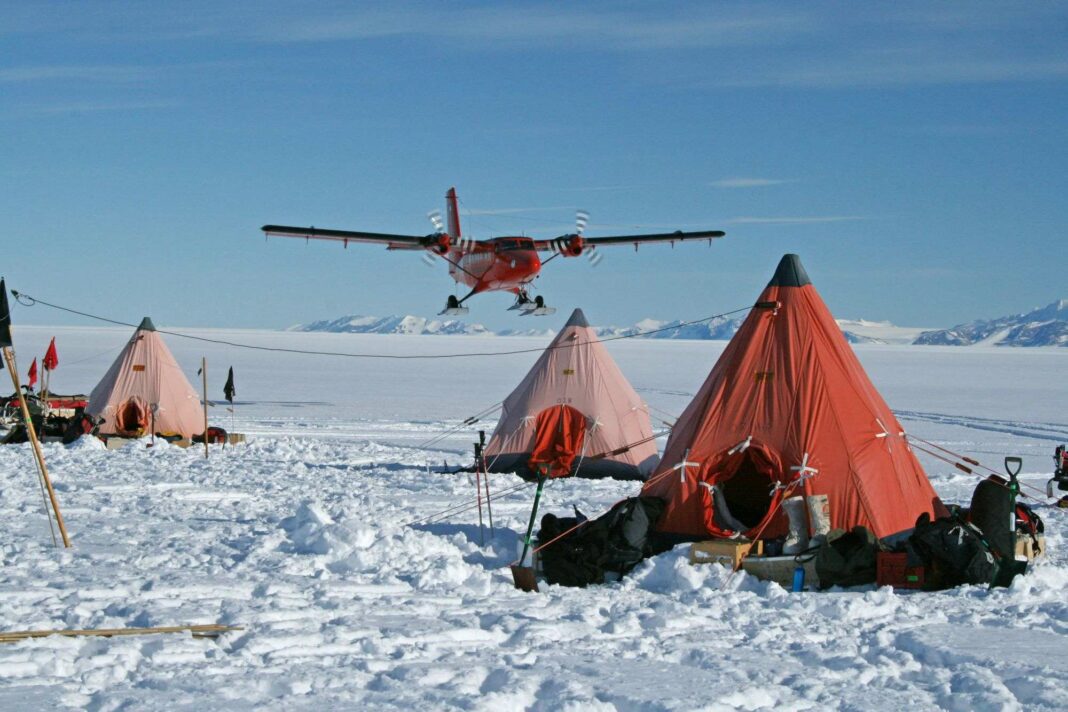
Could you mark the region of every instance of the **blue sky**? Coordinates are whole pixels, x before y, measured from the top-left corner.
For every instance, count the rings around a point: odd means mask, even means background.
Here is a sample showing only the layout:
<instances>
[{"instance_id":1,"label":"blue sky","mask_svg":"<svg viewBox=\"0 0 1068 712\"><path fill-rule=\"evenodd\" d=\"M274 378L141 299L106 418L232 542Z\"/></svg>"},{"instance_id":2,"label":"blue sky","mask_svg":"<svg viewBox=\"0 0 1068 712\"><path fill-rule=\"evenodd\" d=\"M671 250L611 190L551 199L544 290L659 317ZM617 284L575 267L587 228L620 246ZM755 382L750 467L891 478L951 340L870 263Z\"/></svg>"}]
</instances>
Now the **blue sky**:
<instances>
[{"instance_id":1,"label":"blue sky","mask_svg":"<svg viewBox=\"0 0 1068 712\"><path fill-rule=\"evenodd\" d=\"M442 265L429 270L415 254L262 238L258 226L268 222L424 234L449 185L460 193L464 231L477 238L509 233L552 236L571 230L577 207L591 212L590 235L639 230L719 228L729 236L713 245L612 249L595 269L585 259L553 261L537 284L549 303L565 311L580 305L595 323L628 324L645 317L691 319L743 306L753 301L784 252L798 252L835 315L933 327L1023 310L1066 296L1068 201L1068 3L1036 3L388 3L34 3L0 3L0 228L6 248L0 270L14 289L133 323L148 313L161 325L277 327L345 314L436 313L454 288ZM507 313L510 295L491 294L472 300L470 319L496 328L559 325ZM85 323L40 307L15 313L22 323Z\"/></svg>"}]
</instances>

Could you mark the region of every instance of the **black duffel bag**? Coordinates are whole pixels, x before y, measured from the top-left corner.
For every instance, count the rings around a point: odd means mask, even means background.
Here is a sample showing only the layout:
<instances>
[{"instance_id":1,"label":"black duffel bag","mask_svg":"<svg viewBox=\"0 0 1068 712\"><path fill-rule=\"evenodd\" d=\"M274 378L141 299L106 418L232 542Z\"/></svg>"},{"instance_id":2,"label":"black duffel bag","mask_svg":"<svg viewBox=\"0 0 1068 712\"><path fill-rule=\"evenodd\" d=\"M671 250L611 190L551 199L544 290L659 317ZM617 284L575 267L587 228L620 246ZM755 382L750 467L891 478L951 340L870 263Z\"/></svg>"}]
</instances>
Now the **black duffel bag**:
<instances>
[{"instance_id":1,"label":"black duffel bag","mask_svg":"<svg viewBox=\"0 0 1068 712\"><path fill-rule=\"evenodd\" d=\"M663 500L653 497L636 497L621 501L596 520L586 523L547 546L539 554L545 576L550 583L582 587L594 583L604 583L606 571L625 574L652 552L648 539L649 530L659 517L665 505ZM547 543L577 524L577 519L562 519L548 513L542 520L542 527L538 534L538 542Z\"/></svg>"}]
</instances>

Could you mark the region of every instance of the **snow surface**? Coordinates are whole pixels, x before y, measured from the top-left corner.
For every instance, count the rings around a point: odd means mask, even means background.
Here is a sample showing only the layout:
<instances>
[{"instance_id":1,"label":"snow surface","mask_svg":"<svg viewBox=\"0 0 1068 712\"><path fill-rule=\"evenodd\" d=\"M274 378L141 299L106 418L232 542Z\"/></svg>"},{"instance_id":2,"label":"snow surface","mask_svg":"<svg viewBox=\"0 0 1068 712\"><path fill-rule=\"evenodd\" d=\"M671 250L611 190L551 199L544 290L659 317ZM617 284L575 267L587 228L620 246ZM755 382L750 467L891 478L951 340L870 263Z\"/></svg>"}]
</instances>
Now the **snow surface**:
<instances>
[{"instance_id":1,"label":"snow surface","mask_svg":"<svg viewBox=\"0 0 1068 712\"><path fill-rule=\"evenodd\" d=\"M6 524L0 548L0 629L148 626L216 622L245 626L212 642L179 635L98 639L47 638L0 646L0 709L482 709L487 710L1068 709L1068 560L1063 533L1068 512L1040 504L1051 554L1006 591L972 587L934 594L867 588L796 594L717 566L690 567L681 548L648 561L620 583L581 590L547 586L540 595L516 592L507 571L531 506L528 486L493 504L496 535L480 544L477 511L427 521L428 517L473 495L467 476L427 473L426 464L467 462L475 428L466 428L428 447L422 444L505 397L537 357L536 352L491 358L387 361L247 351L164 336L192 383L202 354L208 357L210 395L220 398L227 367L233 364L237 388L236 430L250 434L249 444L210 452L139 442L109 453L88 440L44 447L75 548L53 550L27 446L0 447L0 516ZM1024 456L1024 482L1042 488L1050 472L1052 449L1068 439L1064 350L861 345L854 348L909 432L998 466L1005 453ZM724 342L629 340L607 346L656 415L678 416L722 350ZM406 354L541 349L546 338L435 337L198 330L200 336L280 348ZM120 350L131 329L19 327L18 309L15 336L22 372L55 334L61 359L52 390L88 392ZM558 481L547 487L543 511L598 513L639 488L632 482ZM921 454L937 490L949 501L967 501L976 479ZM232 416L220 405L212 409L212 422L229 428ZM519 480L498 474L490 485L500 491ZM477 426L492 430L492 415Z\"/></svg>"}]
</instances>

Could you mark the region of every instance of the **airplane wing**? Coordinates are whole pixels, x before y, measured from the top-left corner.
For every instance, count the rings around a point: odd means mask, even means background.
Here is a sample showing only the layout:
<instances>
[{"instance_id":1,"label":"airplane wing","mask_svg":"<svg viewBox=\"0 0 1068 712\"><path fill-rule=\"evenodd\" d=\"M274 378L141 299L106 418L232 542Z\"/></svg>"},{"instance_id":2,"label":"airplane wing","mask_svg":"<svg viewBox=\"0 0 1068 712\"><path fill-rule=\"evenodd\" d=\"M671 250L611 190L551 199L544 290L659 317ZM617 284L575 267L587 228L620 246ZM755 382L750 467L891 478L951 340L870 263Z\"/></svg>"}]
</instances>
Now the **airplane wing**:
<instances>
[{"instance_id":1,"label":"airplane wing","mask_svg":"<svg viewBox=\"0 0 1068 712\"><path fill-rule=\"evenodd\" d=\"M366 232L323 229L312 227L298 227L274 225L266 225L261 228L267 237L273 236L324 240L340 242L346 245L350 242L380 244L391 250L421 250L438 243L439 236L434 234L423 236L402 235Z\"/></svg>"},{"instance_id":2,"label":"airplane wing","mask_svg":"<svg viewBox=\"0 0 1068 712\"><path fill-rule=\"evenodd\" d=\"M636 249L639 244L648 243L671 243L692 240L700 240L724 237L726 232L720 231L694 231L690 232L676 231L671 233L590 237L582 236L582 241L585 246L634 245ZM535 240L535 247L539 250L550 250L559 249L559 240L569 240L579 235L567 235L549 240Z\"/></svg>"}]
</instances>

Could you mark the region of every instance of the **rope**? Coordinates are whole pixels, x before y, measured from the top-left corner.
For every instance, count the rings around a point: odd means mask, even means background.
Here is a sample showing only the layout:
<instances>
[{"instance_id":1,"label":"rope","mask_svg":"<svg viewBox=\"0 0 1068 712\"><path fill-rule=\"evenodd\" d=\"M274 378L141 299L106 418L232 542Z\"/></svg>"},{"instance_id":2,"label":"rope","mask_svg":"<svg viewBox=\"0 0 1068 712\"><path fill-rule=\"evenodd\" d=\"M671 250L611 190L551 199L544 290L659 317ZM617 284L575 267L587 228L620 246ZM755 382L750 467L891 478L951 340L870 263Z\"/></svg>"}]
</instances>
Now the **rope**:
<instances>
[{"instance_id":1,"label":"rope","mask_svg":"<svg viewBox=\"0 0 1068 712\"><path fill-rule=\"evenodd\" d=\"M653 441L662 436L670 433L670 430L659 432L635 442L630 443L614 450L604 452L589 456L588 459L594 460L597 459L602 459L616 455L622 454L628 451L634 447L648 442Z\"/></svg>"},{"instance_id":2,"label":"rope","mask_svg":"<svg viewBox=\"0 0 1068 712\"><path fill-rule=\"evenodd\" d=\"M666 416L669 420L665 420L661 417L661 421L668 429L673 428L679 417L674 415L673 414L646 403L647 408L657 412L662 416Z\"/></svg>"},{"instance_id":3,"label":"rope","mask_svg":"<svg viewBox=\"0 0 1068 712\"><path fill-rule=\"evenodd\" d=\"M580 342L576 341L544 347L491 352L481 352L434 354L402 354L356 353L306 350L278 347L271 347L248 344L219 339L212 339L168 330L156 329L157 333L202 342L259 351L308 355L371 359L412 360L491 357L543 352L548 350L570 348L591 343L603 343L620 340L643 337L662 332L700 323L750 310L752 306L746 306L737 309L658 329ZM19 303L27 307L39 304L58 310L111 324L136 328L135 324L120 321L54 304L34 298L29 295L12 290L12 294Z\"/></svg>"},{"instance_id":4,"label":"rope","mask_svg":"<svg viewBox=\"0 0 1068 712\"><path fill-rule=\"evenodd\" d=\"M409 527L421 524L428 524L445 519L454 515L473 510L477 507L477 503L473 504L466 501L460 504L451 506L446 509L406 523L401 526L405 527ZM536 483L523 481L516 485L494 492L491 499L497 499L511 493Z\"/></svg>"},{"instance_id":5,"label":"rope","mask_svg":"<svg viewBox=\"0 0 1068 712\"><path fill-rule=\"evenodd\" d=\"M503 406L503 401L489 408L465 419L459 424L420 444L413 446L413 449L426 449L449 436L449 435L477 422L483 417L499 409Z\"/></svg>"},{"instance_id":6,"label":"rope","mask_svg":"<svg viewBox=\"0 0 1068 712\"><path fill-rule=\"evenodd\" d=\"M909 442L910 446L942 461L947 463L968 474L976 475L972 468L959 462L950 459L933 451L916 444L911 440L919 440L926 443L927 441L909 435ZM1026 488L1033 493L1038 493L1031 495L1046 499L1050 499L1044 491L1021 482L1017 481L1021 489ZM995 471L988 467L974 463L1000 477L1003 475ZM994 483L1007 489L1011 489L1007 484L994 480L990 480ZM956 456L955 454L948 450L940 447L931 443L927 443ZM975 462L975 461L965 458L969 462Z\"/></svg>"}]
</instances>

